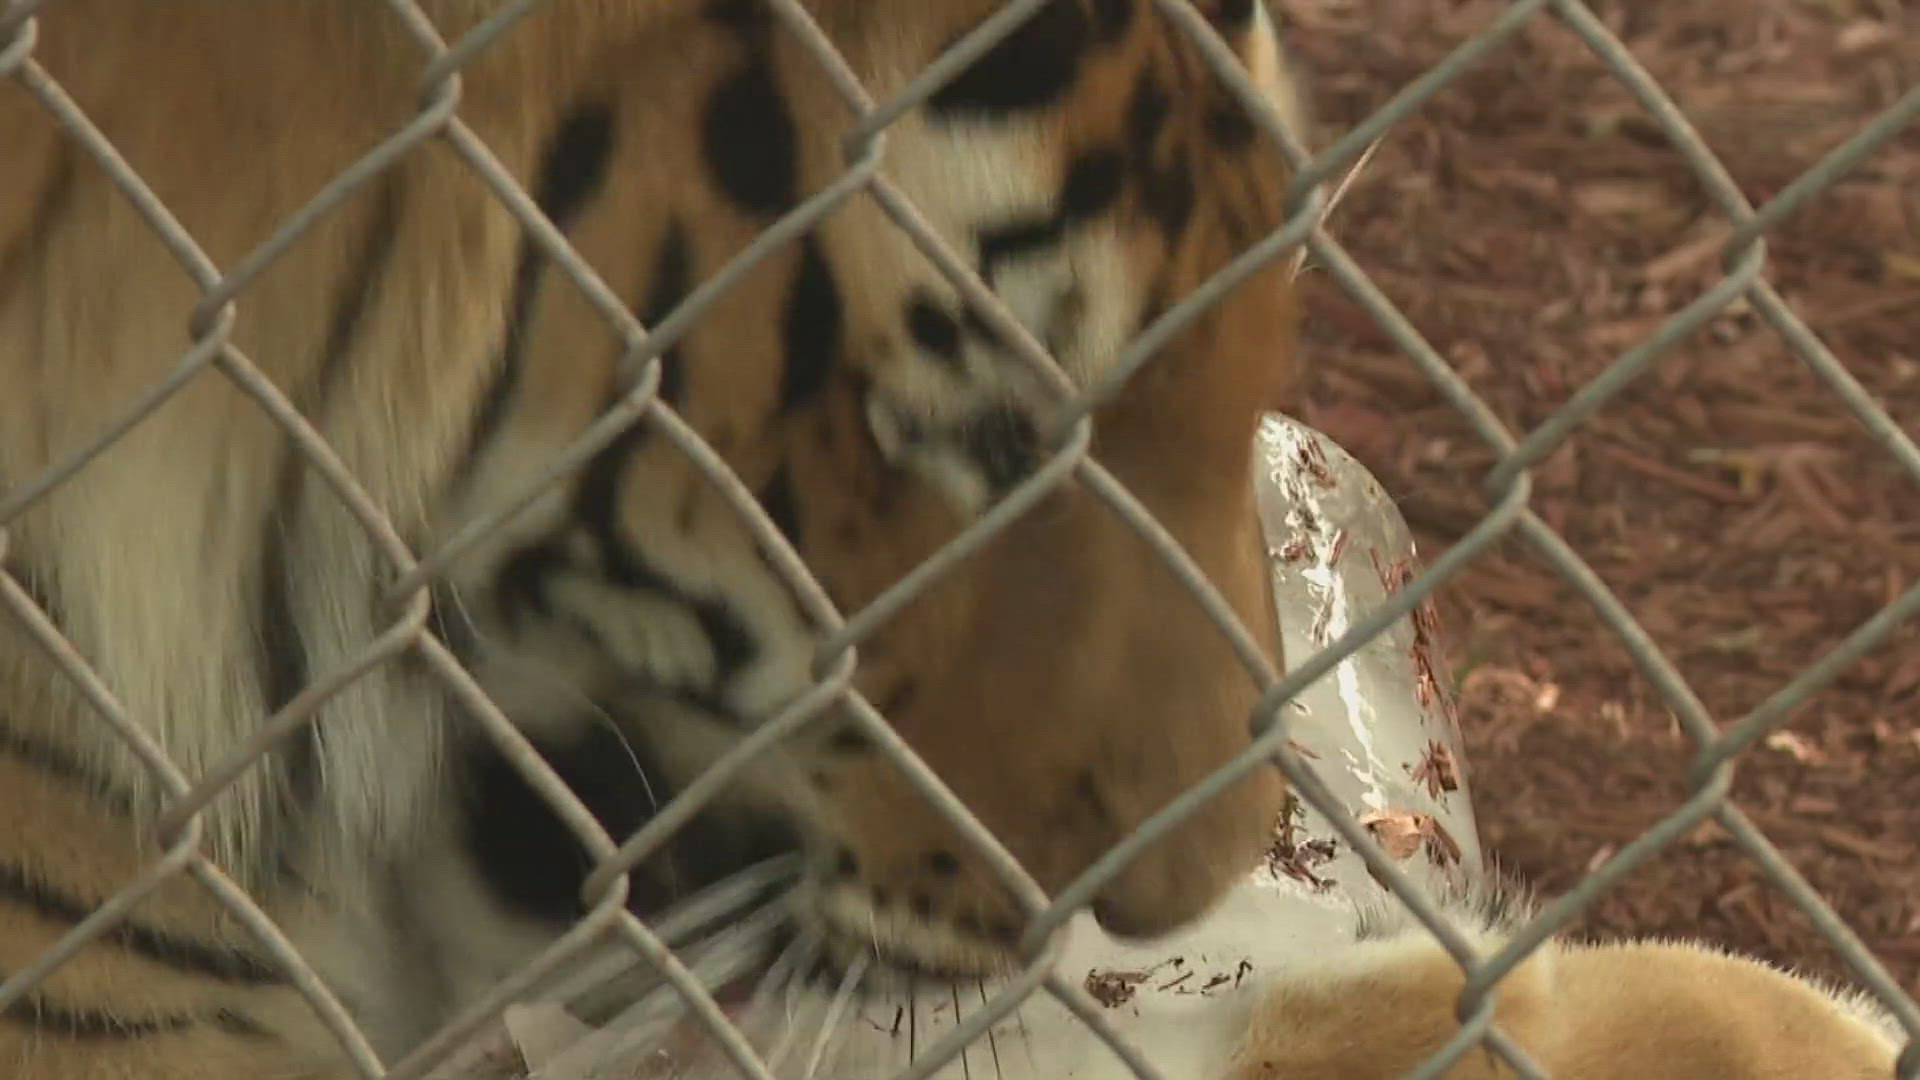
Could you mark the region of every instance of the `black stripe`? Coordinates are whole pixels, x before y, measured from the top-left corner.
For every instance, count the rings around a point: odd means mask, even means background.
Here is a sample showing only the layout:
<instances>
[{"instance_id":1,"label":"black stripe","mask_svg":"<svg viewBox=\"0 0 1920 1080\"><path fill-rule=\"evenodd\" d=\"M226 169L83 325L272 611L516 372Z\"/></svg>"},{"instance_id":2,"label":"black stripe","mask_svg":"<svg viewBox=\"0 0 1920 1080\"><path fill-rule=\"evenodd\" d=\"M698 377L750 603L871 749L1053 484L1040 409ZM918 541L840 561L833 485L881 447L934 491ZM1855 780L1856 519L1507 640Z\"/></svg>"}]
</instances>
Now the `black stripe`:
<instances>
[{"instance_id":1,"label":"black stripe","mask_svg":"<svg viewBox=\"0 0 1920 1080\"><path fill-rule=\"evenodd\" d=\"M917 287L908 300L906 318L909 335L922 352L956 373L963 372L962 333L959 321L945 310L925 287Z\"/></svg>"},{"instance_id":2,"label":"black stripe","mask_svg":"<svg viewBox=\"0 0 1920 1080\"><path fill-rule=\"evenodd\" d=\"M259 1025L248 1017L226 1009L220 1009L209 1018L212 1024L225 1033L245 1038L281 1041L279 1037Z\"/></svg>"},{"instance_id":3,"label":"black stripe","mask_svg":"<svg viewBox=\"0 0 1920 1080\"><path fill-rule=\"evenodd\" d=\"M113 813L123 814L131 812L135 797L112 776L95 770L92 764L67 746L8 726L0 715L0 754L85 791L86 796ZM5 568L8 575L56 627L61 624L50 593L36 576L16 563Z\"/></svg>"},{"instance_id":4,"label":"black stripe","mask_svg":"<svg viewBox=\"0 0 1920 1080\"><path fill-rule=\"evenodd\" d=\"M379 294L391 270L399 236L405 204L404 180L399 174L389 173L381 185L378 201L354 262L357 269L344 280L345 287L336 299L311 400L303 410L310 417L318 417L329 404L350 359L369 306Z\"/></svg>"},{"instance_id":5,"label":"black stripe","mask_svg":"<svg viewBox=\"0 0 1920 1080\"><path fill-rule=\"evenodd\" d=\"M1143 202L1170 244L1178 244L1192 214L1196 200L1194 181L1186 166L1184 154L1178 154L1175 164L1162 170L1145 164L1140 164L1140 187Z\"/></svg>"},{"instance_id":6,"label":"black stripe","mask_svg":"<svg viewBox=\"0 0 1920 1080\"><path fill-rule=\"evenodd\" d=\"M694 282L693 252L688 232L683 222L675 219L668 227L656 254L647 296L636 313L649 332L654 331L691 292ZM677 407L685 397L685 368L682 351L684 336L662 352L659 358L661 367L658 395L666 405Z\"/></svg>"},{"instance_id":7,"label":"black stripe","mask_svg":"<svg viewBox=\"0 0 1920 1080\"><path fill-rule=\"evenodd\" d=\"M753 50L740 68L718 85L705 105L702 128L702 151L710 174L718 189L743 210L770 218L796 203L799 180L799 139L797 126L775 77L775 60L763 50Z\"/></svg>"},{"instance_id":8,"label":"black stripe","mask_svg":"<svg viewBox=\"0 0 1920 1080\"><path fill-rule=\"evenodd\" d=\"M1125 180L1126 156L1118 147L1100 147L1081 152L1073 159L1062 185L1057 214L1069 225L1090 219L1109 210L1118 198Z\"/></svg>"},{"instance_id":9,"label":"black stripe","mask_svg":"<svg viewBox=\"0 0 1920 1080\"><path fill-rule=\"evenodd\" d=\"M1149 288L1140 309L1135 333L1141 333L1152 326L1170 306L1167 298L1172 289L1164 276L1155 281Z\"/></svg>"},{"instance_id":10,"label":"black stripe","mask_svg":"<svg viewBox=\"0 0 1920 1080\"><path fill-rule=\"evenodd\" d=\"M11 758L60 780L86 789L88 795L116 813L127 813L133 806L133 796L111 776L98 770L69 746L9 727L0 715L0 755ZM14 561L3 566L7 575L57 629L62 622L56 601L47 581L21 562Z\"/></svg>"},{"instance_id":11,"label":"black stripe","mask_svg":"<svg viewBox=\"0 0 1920 1080\"><path fill-rule=\"evenodd\" d=\"M132 807L133 801L131 794L121 788L110 778L94 771L87 762L66 747L7 727L0 720L0 753L59 779L88 789L89 794L103 801L110 810L124 813Z\"/></svg>"},{"instance_id":12,"label":"black stripe","mask_svg":"<svg viewBox=\"0 0 1920 1080\"><path fill-rule=\"evenodd\" d=\"M1135 12L1134 0L1093 0L1096 39L1103 45L1111 45L1122 39L1131 25Z\"/></svg>"},{"instance_id":13,"label":"black stripe","mask_svg":"<svg viewBox=\"0 0 1920 1080\"><path fill-rule=\"evenodd\" d=\"M759 0L709 0L701 12L705 18L740 33L760 32L770 27L771 14Z\"/></svg>"},{"instance_id":14,"label":"black stripe","mask_svg":"<svg viewBox=\"0 0 1920 1080\"><path fill-rule=\"evenodd\" d=\"M1161 133L1171 112L1172 104L1170 96L1153 72L1149 70L1142 73L1134 88L1129 104L1126 123L1128 148L1131 155L1141 162L1150 161L1155 154Z\"/></svg>"},{"instance_id":15,"label":"black stripe","mask_svg":"<svg viewBox=\"0 0 1920 1080\"><path fill-rule=\"evenodd\" d=\"M626 469L644 442L645 427L632 425L591 460L584 473L576 499L575 513L595 543L607 582L622 589L652 593L689 609L707 636L716 662L715 686L722 686L757 657L761 648L744 621L723 598L695 596L650 564L640 550L628 542L621 521Z\"/></svg>"},{"instance_id":16,"label":"black stripe","mask_svg":"<svg viewBox=\"0 0 1920 1080\"><path fill-rule=\"evenodd\" d=\"M952 118L984 115L993 118L1043 108L1058 101L1075 82L1083 56L1092 41L1088 17L1078 0L1052 0L926 100L928 109L935 117Z\"/></svg>"},{"instance_id":17,"label":"black stripe","mask_svg":"<svg viewBox=\"0 0 1920 1080\"><path fill-rule=\"evenodd\" d=\"M1051 214L1018 218L979 228L976 233L980 273L990 286L999 265L1060 242L1070 227L1107 211L1118 199L1125 182L1129 153L1116 146L1100 146L1080 152L1069 165ZM1150 112L1155 103L1149 95L1143 106L1140 94L1136 93L1132 123L1138 129L1159 122ZM1143 131L1137 129L1130 138L1130 144L1147 137ZM1151 171L1148 167L1147 184L1151 187Z\"/></svg>"},{"instance_id":18,"label":"black stripe","mask_svg":"<svg viewBox=\"0 0 1920 1080\"><path fill-rule=\"evenodd\" d=\"M1244 29L1246 25L1252 21L1255 11L1256 0L1219 0L1219 5L1217 9L1209 13L1209 19L1219 27L1230 29Z\"/></svg>"},{"instance_id":19,"label":"black stripe","mask_svg":"<svg viewBox=\"0 0 1920 1080\"><path fill-rule=\"evenodd\" d=\"M838 753L852 755L863 754L873 749L874 744L868 735L859 729L851 726L836 728L828 737L826 743L829 748ZM891 719L891 715L883 713Z\"/></svg>"},{"instance_id":20,"label":"black stripe","mask_svg":"<svg viewBox=\"0 0 1920 1080\"><path fill-rule=\"evenodd\" d=\"M564 118L543 156L534 194L535 203L562 234L566 233L586 204L604 184L610 168L615 114L606 103L591 102L578 106ZM495 434L519 386L531 320L548 259L540 247L529 237L523 239L513 279L508 319L502 344L493 366L493 380L480 399L464 453L455 472L456 480L468 477L479 454Z\"/></svg>"},{"instance_id":21,"label":"black stripe","mask_svg":"<svg viewBox=\"0 0 1920 1080\"><path fill-rule=\"evenodd\" d=\"M288 543L304 484L305 469L297 448L290 448L279 467L274 496L261 540L260 593L257 616L260 639L259 679L267 708L271 711L291 700L307 682L308 670L305 642L292 607Z\"/></svg>"},{"instance_id":22,"label":"black stripe","mask_svg":"<svg viewBox=\"0 0 1920 1080\"><path fill-rule=\"evenodd\" d=\"M1138 177L1141 201L1171 243L1177 243L1190 218L1195 201L1194 185L1183 156L1176 152L1171 167L1159 164L1161 136L1172 113L1172 97L1151 71L1143 73L1134 88L1127 114L1127 151L1132 169Z\"/></svg>"},{"instance_id":23,"label":"black stripe","mask_svg":"<svg viewBox=\"0 0 1920 1080\"><path fill-rule=\"evenodd\" d=\"M240 950L179 937L129 918L103 935L100 940L113 943L148 960L181 971L239 985L255 986L285 983L285 977L271 961ZM21 867L0 861L0 898L27 907L42 917L55 922L78 923L91 915L93 907L27 874Z\"/></svg>"},{"instance_id":24,"label":"black stripe","mask_svg":"<svg viewBox=\"0 0 1920 1080\"><path fill-rule=\"evenodd\" d=\"M65 779L90 781L94 778L62 748L33 740L28 736L9 732L0 720L0 752L26 759L39 767L58 773ZM18 557L0 563L0 572L13 582L28 599L57 630L63 623L48 581Z\"/></svg>"},{"instance_id":25,"label":"black stripe","mask_svg":"<svg viewBox=\"0 0 1920 1080\"><path fill-rule=\"evenodd\" d=\"M306 457L290 442L283 449L260 544L258 623L258 675L267 712L277 711L304 688L310 676L307 645L292 600L290 543L300 518L307 477ZM379 189L379 199L333 307L314 382L294 404L312 422L324 424L352 356L369 309L387 279L393 265L404 208L403 178L390 174ZM276 755L295 807L308 805L318 788L318 731L310 727L283 745Z\"/></svg>"},{"instance_id":26,"label":"black stripe","mask_svg":"<svg viewBox=\"0 0 1920 1080\"><path fill-rule=\"evenodd\" d=\"M302 689L310 674L305 643L291 597L289 542L304 488L305 466L298 449L289 445L284 452L262 538L259 574L257 674L268 713L276 711ZM275 751L275 758L286 779L287 814L297 816L296 808L310 805L319 787L319 753L317 730L309 724Z\"/></svg>"},{"instance_id":27,"label":"black stripe","mask_svg":"<svg viewBox=\"0 0 1920 1080\"><path fill-rule=\"evenodd\" d=\"M715 686L724 687L759 655L759 645L744 621L731 605L721 600L706 598L694 598L686 601L691 607L714 652L716 665Z\"/></svg>"},{"instance_id":28,"label":"black stripe","mask_svg":"<svg viewBox=\"0 0 1920 1080\"><path fill-rule=\"evenodd\" d=\"M785 353L778 404L782 412L790 412L815 400L826 387L841 351L844 319L841 300L831 267L816 238L811 233L801 241L798 266L788 294L782 318L782 339Z\"/></svg>"},{"instance_id":29,"label":"black stripe","mask_svg":"<svg viewBox=\"0 0 1920 1080\"><path fill-rule=\"evenodd\" d=\"M15 243L0 253L0 299L8 298L20 276L38 262L60 221L72 207L78 184L76 153L70 140L61 138L54 141L55 159L46 183L38 195L26 230Z\"/></svg>"},{"instance_id":30,"label":"black stripe","mask_svg":"<svg viewBox=\"0 0 1920 1080\"><path fill-rule=\"evenodd\" d=\"M757 498L775 526L797 551L800 547L800 520L789 465L783 462L775 470L761 491L757 493Z\"/></svg>"},{"instance_id":31,"label":"black stripe","mask_svg":"<svg viewBox=\"0 0 1920 1080\"><path fill-rule=\"evenodd\" d=\"M1243 150L1254 143L1258 130L1247 110L1236 101L1227 100L1213 104L1206 113L1206 127L1212 145L1219 150L1229 152Z\"/></svg>"},{"instance_id":32,"label":"black stripe","mask_svg":"<svg viewBox=\"0 0 1920 1080\"><path fill-rule=\"evenodd\" d=\"M10 1004L0 1012L0 1020L24 1026L41 1035L54 1035L77 1041L130 1041L180 1032L193 1026L199 1021L191 1015L165 1015L134 1020L97 1010L74 1009L53 1005L38 997L27 997Z\"/></svg>"},{"instance_id":33,"label":"black stripe","mask_svg":"<svg viewBox=\"0 0 1920 1080\"><path fill-rule=\"evenodd\" d=\"M994 273L1000 264L1057 243L1063 235L1063 222L1056 217L1016 220L978 230L979 265L982 278L991 286L994 282Z\"/></svg>"},{"instance_id":34,"label":"black stripe","mask_svg":"<svg viewBox=\"0 0 1920 1080\"><path fill-rule=\"evenodd\" d=\"M515 551L503 561L495 576L493 591L508 627L518 629L529 616L550 617L554 613L548 586L554 574L572 566L562 542L544 540Z\"/></svg>"},{"instance_id":35,"label":"black stripe","mask_svg":"<svg viewBox=\"0 0 1920 1080\"><path fill-rule=\"evenodd\" d=\"M623 480L630 459L644 441L645 431L643 423L634 423L592 457L583 473L575 497L574 513L583 522L605 561L608 575L623 584L634 583L645 577L658 576L643 573L638 567L641 560L630 552L621 534L620 507L624 501Z\"/></svg>"}]
</instances>

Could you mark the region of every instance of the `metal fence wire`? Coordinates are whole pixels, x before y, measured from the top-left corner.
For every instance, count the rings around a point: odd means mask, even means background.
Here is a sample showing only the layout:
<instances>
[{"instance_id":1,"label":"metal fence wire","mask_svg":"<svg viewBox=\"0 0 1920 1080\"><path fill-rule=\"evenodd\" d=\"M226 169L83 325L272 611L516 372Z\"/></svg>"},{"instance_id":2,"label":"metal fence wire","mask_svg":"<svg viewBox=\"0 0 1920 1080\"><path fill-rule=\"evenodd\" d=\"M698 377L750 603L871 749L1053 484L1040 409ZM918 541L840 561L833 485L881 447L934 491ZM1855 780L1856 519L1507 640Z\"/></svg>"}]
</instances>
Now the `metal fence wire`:
<instances>
[{"instance_id":1,"label":"metal fence wire","mask_svg":"<svg viewBox=\"0 0 1920 1080\"><path fill-rule=\"evenodd\" d=\"M662 352L760 259L857 194L873 198L974 306L1002 328L1058 387L1061 371L878 168L887 127L1037 12L1047 0L1011 0L889 101L874 102L798 0L766 0L790 33L806 44L854 112L844 174L775 223L655 327L643 327L574 252L456 113L464 65L544 0L513 0L450 46L414 0L387 1L426 56L417 115L329 183L258 248L229 268L216 266L34 56L37 2L17 0L0 10L0 75L27 91L99 164L198 284L201 302L181 314L192 341L171 370L100 434L47 472L0 491L0 558L11 521L210 366L219 370L281 426L389 559L396 621L358 656L314 681L220 766L194 780L181 772L16 581L0 569L0 600L170 794L163 856L33 963L0 982L0 1008L20 1001L42 978L174 874L197 878L282 963L365 1077L415 1077L431 1069L536 980L588 947L621 941L664 973L745 1077L771 1074L655 932L623 908L626 872L684 823L757 754L832 704L840 704L1018 893L1031 918L1025 969L902 1075L928 1076L1036 989L1055 996L1146 1078L1155 1075L1112 1028L1084 990L1053 972L1052 933L1132 855L1238 777L1277 761L1299 795L1325 813L1376 874L1448 948L1467 973L1457 1037L1414 1075L1432 1078L1479 1045L1489 1046L1526 1078L1544 1074L1490 1023L1499 979L1606 890L1704 820L1713 817L1817 927L1909 1036L1898 1074L1920 1079L1920 1007L1728 796L1734 760L1920 608L1920 584L1911 587L1748 714L1722 727L1583 559L1529 508L1530 470L1596 410L1709 319L1744 298L1919 483L1920 450L1783 300L1765 275L1767 232L1920 115L1919 85L1759 208L1751 205L1667 94L1582 0L1519 0L1325 151L1311 157L1256 91L1191 0L1152 1L1191 38L1297 170L1288 220L1146 329L1077 410L1072 436L1029 480L866 608L843 618L743 484L656 394ZM1123 381L1165 340L1251 273L1302 248L1356 299L1500 457L1484 481L1494 508L1465 537L1367 619L1280 677L1263 667L1246 631L1179 547L1087 452L1090 401ZM1322 228L1322 184L1471 65L1487 60L1532 19L1562 21L1647 110L1731 224L1720 280L1574 394L1550 420L1516 438ZM1483 956L1454 932L1403 869L1333 802L1308 761L1289 744L1284 704L1419 604L1470 559L1516 532L1592 604L1675 714L1695 746L1688 799L1542 911L1500 951ZM1265 685L1252 747L1153 817L1055 897L1047 898L851 685L856 645L893 611L1071 475L1168 560ZM653 425L727 494L788 583L828 630L815 685L677 796L640 832L616 845L428 628L428 581L456 556L634 423ZM633 390L520 494L431 551L417 557L326 443L228 336L249 285L314 223L423 142L446 141L586 295L627 345ZM597 865L589 880L590 913L541 955L400 1062L383 1065L343 1008L259 907L200 851L202 808L272 745L309 723L320 703L369 670L408 652L425 663L480 720L492 739L585 843Z\"/></svg>"}]
</instances>

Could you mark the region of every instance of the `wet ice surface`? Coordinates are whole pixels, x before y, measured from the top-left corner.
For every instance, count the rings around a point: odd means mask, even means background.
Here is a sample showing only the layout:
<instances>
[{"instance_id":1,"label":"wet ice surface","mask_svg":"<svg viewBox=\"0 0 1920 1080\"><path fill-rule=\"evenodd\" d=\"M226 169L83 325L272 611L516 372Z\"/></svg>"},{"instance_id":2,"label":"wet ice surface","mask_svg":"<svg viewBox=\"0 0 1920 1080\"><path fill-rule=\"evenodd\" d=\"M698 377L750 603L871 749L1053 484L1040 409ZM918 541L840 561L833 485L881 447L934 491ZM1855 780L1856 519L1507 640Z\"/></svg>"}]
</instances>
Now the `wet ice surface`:
<instances>
[{"instance_id":1,"label":"wet ice surface","mask_svg":"<svg viewBox=\"0 0 1920 1080\"><path fill-rule=\"evenodd\" d=\"M1352 939L1354 903L1378 901L1382 889L1320 811L1304 806L1277 827L1268 858L1207 919L1148 947L1114 941L1083 914L1070 923L1057 974L1090 995L1097 1011L1132 1049L1169 1080L1217 1076L1236 1047L1251 1009L1290 967ZM1289 734L1346 813L1428 888L1478 872L1481 859L1449 693L1435 667L1440 651L1430 608L1422 608L1332 667L1282 712ZM1420 569L1405 521L1373 477L1326 437L1288 418L1269 416L1257 437L1259 504L1288 667L1297 667L1375 612ZM853 996L850 980L801 983L776 977L751 1000L726 1009L779 1080L880 1080L897 1075L986 1008L998 988L926 984ZM739 1076L669 991L652 993L592 1027L552 1000L516 1007L492 1036L493 1076L549 1080L716 1080ZM1135 1075L1089 1027L1041 989L996 1022L930 1076L938 1079L1121 1080ZM680 954L710 986L738 978L779 912L763 908L728 931ZM468 1064L444 1075L476 1076L481 1068Z\"/></svg>"}]
</instances>

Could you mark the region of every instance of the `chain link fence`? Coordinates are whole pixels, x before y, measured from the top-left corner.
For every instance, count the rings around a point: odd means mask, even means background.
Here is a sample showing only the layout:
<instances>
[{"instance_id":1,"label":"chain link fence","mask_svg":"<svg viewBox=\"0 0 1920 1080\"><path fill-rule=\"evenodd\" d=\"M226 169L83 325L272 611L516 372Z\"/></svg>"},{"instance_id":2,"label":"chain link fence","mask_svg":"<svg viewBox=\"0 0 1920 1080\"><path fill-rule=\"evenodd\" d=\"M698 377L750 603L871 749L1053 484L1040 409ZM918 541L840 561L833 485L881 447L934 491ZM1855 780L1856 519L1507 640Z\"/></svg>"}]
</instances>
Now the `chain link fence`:
<instances>
[{"instance_id":1,"label":"chain link fence","mask_svg":"<svg viewBox=\"0 0 1920 1080\"><path fill-rule=\"evenodd\" d=\"M0 571L0 601L144 763L172 801L163 822L165 854L33 963L0 981L0 1007L11 1005L168 879L183 874L207 887L283 966L365 1077L417 1077L430 1070L528 987L586 949L618 942L654 964L745 1077L771 1074L653 928L625 910L626 871L651 854L761 752L837 703L1012 887L1029 916L1024 969L904 1074L926 1077L1036 990L1055 996L1143 1077L1153 1076L1083 989L1053 971L1055 931L1138 851L1236 779L1274 762L1466 969L1458 1035L1416 1074L1435 1077L1477 1046L1488 1045L1526 1078L1543 1073L1491 1024L1498 981L1598 896L1710 817L1819 928L1909 1036L1899 1075L1920 1077L1920 1007L1728 796L1736 758L1920 608L1920 585L1911 587L1749 714L1720 725L1583 559L1528 507L1530 471L1585 419L1715 315L1744 298L1839 397L1882 447L1920 482L1920 450L1768 283L1766 233L1920 115L1918 85L1763 206L1753 207L1667 95L1582 0L1519 0L1333 145L1313 156L1256 90L1191 0L1152 0L1243 101L1295 170L1289 220L1148 326L1071 411L1071 432L1050 459L991 510L861 611L842 615L751 494L708 445L657 396L661 354L761 259L852 198L868 197L1057 390L1072 391L1066 377L880 169L887 127L1031 17L1049 0L1010 0L889 100L874 101L799 0L766 0L788 32L804 42L854 113L842 176L788 212L656 326L643 327L574 252L457 113L464 65L546 0L509 1L451 45L413 0L386 4L426 55L417 115L334 179L243 260L217 267L35 57L37 2L16 0L0 11L0 75L31 95L103 169L197 283L201 302L181 316L191 342L164 378L54 468L0 491L0 559L11 522L209 367L231 381L277 423L367 531L390 565L392 626L352 659L314 680L217 768L185 776L14 578ZM1445 555L1328 647L1281 675L1270 669L1247 631L1173 539L1088 452L1089 415L1170 338L1257 269L1304 251L1350 293L1501 458L1484 480L1493 510ZM1469 66L1490 60L1521 27L1536 19L1560 19L1635 96L1696 174L1731 228L1719 280L1572 396L1550 421L1517 436L1505 428L1323 227L1323 185ZM1469 559L1516 533L1586 597L1674 712L1695 746L1688 799L1542 911L1499 952L1481 956L1362 827L1341 814L1309 762L1289 743L1284 704L1429 596ZM1265 687L1252 747L1151 818L1056 896L1048 898L851 685L858 644L891 615L1069 476L1078 479L1170 564ZM428 628L428 583L454 559L634 424L650 425L687 455L726 496L809 612L826 630L813 687L752 733L624 842L609 836ZM531 484L427 553L415 555L329 446L228 336L249 285L320 219L423 142L449 144L580 290L624 342L632 390ZM445 682L525 779L550 802L597 862L587 884L590 912L524 970L503 982L401 1062L381 1063L347 1012L262 910L200 851L203 810L223 788L351 681L408 653Z\"/></svg>"}]
</instances>

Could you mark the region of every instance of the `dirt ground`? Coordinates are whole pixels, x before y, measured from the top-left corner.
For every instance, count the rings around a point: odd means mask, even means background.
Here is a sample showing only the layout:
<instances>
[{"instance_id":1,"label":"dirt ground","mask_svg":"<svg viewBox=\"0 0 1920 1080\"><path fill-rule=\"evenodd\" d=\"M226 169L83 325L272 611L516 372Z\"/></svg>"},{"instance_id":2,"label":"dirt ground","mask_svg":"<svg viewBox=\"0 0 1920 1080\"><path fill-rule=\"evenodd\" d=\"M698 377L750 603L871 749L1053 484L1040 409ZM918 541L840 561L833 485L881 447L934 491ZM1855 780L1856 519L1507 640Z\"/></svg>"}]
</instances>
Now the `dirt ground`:
<instances>
[{"instance_id":1,"label":"dirt ground","mask_svg":"<svg viewBox=\"0 0 1920 1080\"><path fill-rule=\"evenodd\" d=\"M1616 593L1722 724L1734 722L1920 578L1920 481L1904 472L1757 315L1738 306L1693 335L1594 417L1536 472L1534 505ZM1725 220L1629 94L1563 24L1543 16L1387 137L1334 212L1330 230L1516 434L1540 424L1575 390L1716 280ZM1564 889L1682 801L1693 746L1590 607L1518 538L1472 564L1440 599L1461 692L1470 772L1485 841L1505 865L1551 894ZM1676 100L1756 205L1920 81L1920 4L1909 0L1601 0L1593 8ZM1920 619L1852 666L1739 763L1734 798L1911 991L1920 991ZM1920 125L1913 126L1783 224L1770 242L1768 278L1910 436L1920 437ZM1308 284L1312 383L1306 417L1358 455L1401 501L1429 559L1459 538L1488 506L1480 483L1494 456L1343 291L1322 273ZM1600 901L1577 930L1701 936L1831 975L1844 975L1836 954L1712 822L1669 848ZM1506 8L1501 0L1278 0L1293 46L1314 76L1318 118L1337 135Z\"/></svg>"}]
</instances>

